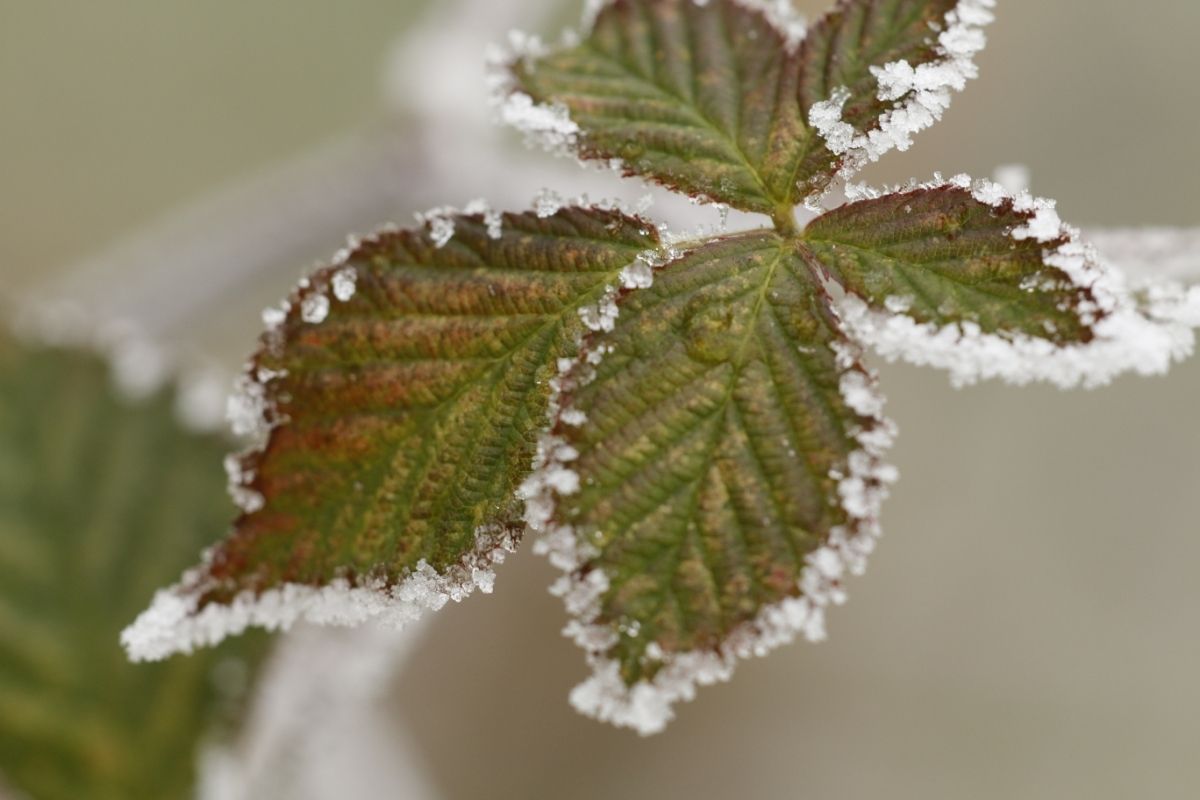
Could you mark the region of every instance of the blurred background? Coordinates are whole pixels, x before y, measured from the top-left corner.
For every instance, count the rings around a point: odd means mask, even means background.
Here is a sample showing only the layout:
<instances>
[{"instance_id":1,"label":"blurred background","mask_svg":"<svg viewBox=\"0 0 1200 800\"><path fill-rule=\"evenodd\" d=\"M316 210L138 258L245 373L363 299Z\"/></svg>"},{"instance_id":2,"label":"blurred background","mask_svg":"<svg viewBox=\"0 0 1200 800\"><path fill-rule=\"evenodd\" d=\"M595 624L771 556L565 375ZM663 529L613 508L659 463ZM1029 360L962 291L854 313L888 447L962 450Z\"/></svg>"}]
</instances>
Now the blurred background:
<instances>
[{"instance_id":1,"label":"blurred background","mask_svg":"<svg viewBox=\"0 0 1200 800\"><path fill-rule=\"evenodd\" d=\"M575 715L565 695L587 672L580 652L558 634L566 613L546 591L554 570L525 551L500 572L495 595L444 610L412 639L368 730L388 743L358 746L351 732L338 745L361 754L328 759L325 777L286 796L321 796L319 786L341 786L340 797L547 798L1059 798L1200 797L1200 580L1196 494L1200 486L1200 360L1160 380L1128 378L1093 394L987 386L954 392L940 373L886 366L883 381L902 435L892 460L904 475L885 512L886 539L821 646L796 645L740 667L733 683L704 690L663 735L645 741ZM0 0L0 275L6 294L75 295L102 313L132 318L152 335L232 373L262 327L258 313L346 238L435 205L486 197L499 207L525 208L540 187L638 198L646 189L523 150L516 135L491 126L483 83L482 48L516 26L552 36L577 18L579 0L377 0L168 3L145 0L63 4ZM1200 5L1172 0L1004 0L980 60L982 75L909 153L892 155L864 176L875 183L963 171L984 177L1007 162L1029 165L1035 193L1059 199L1063 218L1096 227L1200 224L1197 170ZM716 217L656 194L659 215L687 224ZM826 0L796 0L811 18L828 6Z\"/></svg>"}]
</instances>

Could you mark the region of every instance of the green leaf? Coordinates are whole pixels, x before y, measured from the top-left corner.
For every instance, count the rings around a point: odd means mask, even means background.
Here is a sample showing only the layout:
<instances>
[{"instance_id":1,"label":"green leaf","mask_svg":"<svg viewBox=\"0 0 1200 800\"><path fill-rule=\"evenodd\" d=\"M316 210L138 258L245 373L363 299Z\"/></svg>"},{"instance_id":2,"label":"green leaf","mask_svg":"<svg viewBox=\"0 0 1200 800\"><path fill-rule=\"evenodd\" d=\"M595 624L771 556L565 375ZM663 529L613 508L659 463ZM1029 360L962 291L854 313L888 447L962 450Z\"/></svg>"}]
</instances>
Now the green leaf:
<instances>
[{"instance_id":1,"label":"green leaf","mask_svg":"<svg viewBox=\"0 0 1200 800\"><path fill-rule=\"evenodd\" d=\"M626 173L645 176L675 190L767 214L793 206L800 151L808 134L798 99L798 61L774 26L760 13L731 0L715 0L704 7L689 0L618 0L601 10L585 39L578 46L513 64L518 89L539 102L564 104L583 132L579 146L581 156L592 159L621 159Z\"/></svg>"},{"instance_id":2,"label":"green leaf","mask_svg":"<svg viewBox=\"0 0 1200 800\"><path fill-rule=\"evenodd\" d=\"M1062 345L1089 342L1094 334L1080 312L1095 305L1091 290L1075 283L1063 270L1048 264L1044 253L1067 242L1067 237L1056 233L1046 242L1034 237L1014 238L1013 232L1032 223L1036 210L1017 211L1011 199L994 205L977 200L970 190L956 185L890 195L846 205L811 222L804 234L804 254L844 287L876 308L901 311L916 321L941 326L956 323L973 323L984 333L1022 334Z\"/></svg>"},{"instance_id":3,"label":"green leaf","mask_svg":"<svg viewBox=\"0 0 1200 800\"><path fill-rule=\"evenodd\" d=\"M800 257L795 242L765 231L715 240L658 272L653 287L623 296L616 330L589 343L589 352L604 355L597 367L583 366L577 386L562 397L565 411L555 431L563 464L548 464L539 474L559 488L549 548L571 573L568 603L583 619L576 638L591 651L601 675L574 698L585 711L650 732L665 723L665 708L643 717L637 696L651 690L669 700L688 695L687 665L711 653L722 672L743 648L778 644L793 632L772 617L780 603L805 595L809 605L793 623L820 638L820 610L838 591L806 571L814 561L850 564L871 530L889 473L876 462L890 435L871 376L858 364L819 280ZM561 480L561 470L569 470L579 481ZM625 689L613 685L612 663Z\"/></svg>"},{"instance_id":4,"label":"green leaf","mask_svg":"<svg viewBox=\"0 0 1200 800\"><path fill-rule=\"evenodd\" d=\"M13 788L39 800L193 797L198 746L218 723L229 722L231 697L217 679L246 673L262 647L252 641L167 665L142 666L129 664L117 641L119 631L154 588L171 579L227 527L227 507L221 463L225 441L183 431L173 417L171 396L164 394L134 406L116 397L110 389L106 368L95 358L57 350L31 349L0 336L0 774Z\"/></svg>"},{"instance_id":5,"label":"green leaf","mask_svg":"<svg viewBox=\"0 0 1200 800\"><path fill-rule=\"evenodd\" d=\"M879 100L879 83L871 70L905 59L913 68L947 56L936 35L956 0L846 0L811 29L799 48L790 47L780 30L760 11L739 0L617 0L602 8L587 36L576 46L520 59L511 66L517 90L542 103L565 107L579 130L577 145L580 157L603 160L619 159L625 174L646 177L672 189L774 217L784 228L790 227L791 209L806 197L827 187L842 163L808 123L809 110L841 88L849 91L843 119L861 133L873 128L885 111L898 107L906 97Z\"/></svg>"},{"instance_id":6,"label":"green leaf","mask_svg":"<svg viewBox=\"0 0 1200 800\"><path fill-rule=\"evenodd\" d=\"M502 233L481 216L441 216L426 229L383 234L353 250L343 262L318 272L292 297L286 319L268 335L249 366L248 410L264 410L273 426L265 447L242 457L240 492L256 499L181 591L196 601L155 634L152 612L129 635L134 655L155 658L214 638L203 616L232 603L226 634L252 623L271 626L333 614L344 623L353 603L329 609L341 588L383 593L402 616L491 584L488 567L521 537L521 507L514 492L531 467L538 431L545 427L551 386L559 358L570 357L614 285L650 268L638 258L658 245L657 231L642 221L610 211L570 207L544 219L530 213L502 217ZM297 591L295 586L330 589L316 596ZM259 599L249 620L242 610ZM325 610L296 606L320 601Z\"/></svg>"}]
</instances>

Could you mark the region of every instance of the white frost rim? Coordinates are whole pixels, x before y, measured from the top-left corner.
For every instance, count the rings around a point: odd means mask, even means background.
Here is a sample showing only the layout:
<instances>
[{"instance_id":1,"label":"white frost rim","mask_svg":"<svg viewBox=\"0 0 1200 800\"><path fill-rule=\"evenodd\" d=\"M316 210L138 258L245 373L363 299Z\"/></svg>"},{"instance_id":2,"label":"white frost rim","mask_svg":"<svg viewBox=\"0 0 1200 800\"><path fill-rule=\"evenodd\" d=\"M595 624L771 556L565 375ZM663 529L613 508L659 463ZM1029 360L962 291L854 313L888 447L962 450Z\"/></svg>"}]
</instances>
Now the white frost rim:
<instances>
[{"instance_id":1,"label":"white frost rim","mask_svg":"<svg viewBox=\"0 0 1200 800\"><path fill-rule=\"evenodd\" d=\"M212 586L206 583L211 554L205 554L201 564L185 573L179 584L157 592L151 604L120 636L131 660L161 660L176 652L189 653L200 646L210 646L253 627L284 631L301 620L323 625L354 626L372 620L397 628L420 617L425 610L438 610L449 601L459 602L476 590L491 594L495 578L491 568L515 550L520 536L502 526L484 526L475 530L475 548L442 575L423 560L396 586L379 580L357 586L340 579L322 587L288 583L259 593L244 591L227 604L211 604L199 609L199 598ZM261 450L273 426L283 423L269 401L268 384L283 374L250 365L236 382L226 413L235 434L252 437L254 443L246 453L229 455L225 462L230 497L246 514L261 510L264 500L252 487L254 472L245 466L248 457ZM356 294L358 275L350 260L355 251L399 230L388 224L366 238L352 236L317 280L302 278L291 298L263 311L265 346L270 347L293 305L300 305L302 322L315 326L326 320L334 302L348 302ZM620 284L632 288L648 284L652 267L675 253L669 243L660 250L645 251L619 273ZM453 236L456 210L446 207L417 215L436 247L444 247ZM502 217L482 200L475 200L461 213L482 215L490 239L502 236ZM543 197L535 206L539 217L551 217L561 209L561 197ZM577 204L603 211L630 211L616 200L590 204L582 197ZM611 289L598 307L584 309L582 315L607 313L616 289Z\"/></svg>"},{"instance_id":2,"label":"white frost rim","mask_svg":"<svg viewBox=\"0 0 1200 800\"><path fill-rule=\"evenodd\" d=\"M509 33L507 45L491 45L486 52L487 75L486 80L496 120L523 133L526 145L556 155L575 158L580 165L586 168L597 166L598 161L579 159L577 151L578 138L583 129L571 118L568 108L562 103L536 103L528 94L519 91L508 66L519 61L529 64L552 53L555 49L537 36L514 30ZM736 4L760 13L778 32L789 51L794 51L804 39L807 31L807 20L795 9L791 0L733 0ZM598 16L614 0L586 0L580 31L566 30L557 47L570 48L578 45L582 38L590 33ZM598 164L621 174L623 165L621 159L615 158ZM695 6L707 6L712 0L690 0Z\"/></svg>"},{"instance_id":3,"label":"white frost rim","mask_svg":"<svg viewBox=\"0 0 1200 800\"><path fill-rule=\"evenodd\" d=\"M1044 243L1043 261L1065 274L1074 286L1089 290L1094 301L1079 310L1082 321L1092 327L1096 338L1088 344L1063 346L1024 334L988 334L972 323L938 325L919 323L903 313L911 298L889 298L885 309L872 308L855 296L847 294L838 305L848 332L887 360L946 369L956 387L999 378L1017 385L1043 381L1064 388L1105 386L1122 373L1133 372L1146 376L1165 374L1174 363L1191 356L1196 342L1192 326L1200 324L1200 291L1165 282L1149 284L1132 293L1123 274L1103 260L1094 248L1082 242L1078 230L1060 221L1054 201L1037 198L1024 191L1012 195L997 183L961 175L945 180L936 175L932 182L880 190L860 185L847 186L847 197L853 202L894 193L951 187L970 192L977 201L998 208L1010 203L1016 211L1032 215L1028 223L1010 231L1014 240Z\"/></svg>"},{"instance_id":4,"label":"white frost rim","mask_svg":"<svg viewBox=\"0 0 1200 800\"><path fill-rule=\"evenodd\" d=\"M550 590L562 598L571 619L562 632L584 650L594 674L570 692L571 704L585 715L648 735L661 732L674 716L673 704L694 699L697 687L730 680L739 659L764 655L801 635L814 643L825 639L825 609L846 602L845 577L863 574L881 532L878 515L898 472L882 460L896 436L896 425L882 415L885 402L874 374L861 366L861 349L848 343L835 353L843 373L839 389L850 408L872 423L853 434L861 448L849 456L845 472L833 473L850 524L833 530L826 544L808 555L797 587L799 595L762 609L754 620L739 627L715 650L667 654L652 643L647 652L663 662L653 680L627 686L619 673L619 664L605 656L621 633L596 622L602 597L609 587L608 577L595 566L582 578L578 569L598 554L593 545L579 540L572 525L554 521L557 501L579 491L580 478L570 465L580 454L554 431L561 426L579 427L587 423L586 413L562 403L563 395L594 377L594 368L609 351L602 343L587 350L581 348L579 358L560 360L558 377L552 382L551 426L539 443L533 471L521 488L528 530L541 535L533 548L564 573ZM615 288L596 309L583 312L583 319L594 333L613 331L618 312ZM625 282L626 289L649 288L654 274L651 270L635 285ZM676 251L667 262L655 262L655 269L680 256Z\"/></svg>"},{"instance_id":5,"label":"white frost rim","mask_svg":"<svg viewBox=\"0 0 1200 800\"><path fill-rule=\"evenodd\" d=\"M380 581L357 587L342 579L322 587L288 583L258 594L243 591L230 604L213 604L197 609L209 558L207 554L201 566L187 572L179 584L157 592L149 608L121 633L121 642L132 661L159 661L177 653L189 654L199 647L213 646L229 636L240 634L251 627L285 631L301 620L316 624L349 627L372 621L398 629L421 617L426 610L437 611L450 601L460 602L477 589L486 594L493 591L495 575L491 568L515 550L519 537L505 527L478 528L474 549L443 575L424 561L397 585L390 587Z\"/></svg>"},{"instance_id":6,"label":"white frost rim","mask_svg":"<svg viewBox=\"0 0 1200 800\"><path fill-rule=\"evenodd\" d=\"M984 30L994 19L995 0L960 0L955 8L945 15L945 25L938 35L937 59L914 67L907 61L901 60L869 68L878 83L877 99L893 105L879 119L875 128L862 134L841 117L851 93L844 87L837 87L829 99L815 104L809 109L809 123L825 141L830 151L844 159L838 177L844 181L891 150L906 151L912 146L914 136L938 122L950 105L954 92L960 92L979 72L973 58L987 45ZM805 201L811 210L819 210L823 192Z\"/></svg>"}]
</instances>

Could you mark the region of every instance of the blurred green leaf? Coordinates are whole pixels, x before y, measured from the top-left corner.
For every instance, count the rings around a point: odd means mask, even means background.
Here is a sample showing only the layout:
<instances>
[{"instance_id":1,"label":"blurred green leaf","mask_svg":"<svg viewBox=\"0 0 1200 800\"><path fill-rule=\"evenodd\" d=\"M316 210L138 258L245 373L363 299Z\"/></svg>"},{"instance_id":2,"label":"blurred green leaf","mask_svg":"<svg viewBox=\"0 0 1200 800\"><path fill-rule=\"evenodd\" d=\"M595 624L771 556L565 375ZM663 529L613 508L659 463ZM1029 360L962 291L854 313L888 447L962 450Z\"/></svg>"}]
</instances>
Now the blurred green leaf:
<instances>
[{"instance_id":1,"label":"blurred green leaf","mask_svg":"<svg viewBox=\"0 0 1200 800\"><path fill-rule=\"evenodd\" d=\"M191 797L199 746L220 725L236 717L240 682L244 685L263 643L257 638L162 665L131 665L117 641L120 631L154 589L171 580L226 529L229 506L221 462L227 445L221 438L184 432L175 420L170 392L133 405L113 393L105 364L95 357L54 349L31 348L0 335L0 770L7 782L36 800Z\"/></svg>"}]
</instances>

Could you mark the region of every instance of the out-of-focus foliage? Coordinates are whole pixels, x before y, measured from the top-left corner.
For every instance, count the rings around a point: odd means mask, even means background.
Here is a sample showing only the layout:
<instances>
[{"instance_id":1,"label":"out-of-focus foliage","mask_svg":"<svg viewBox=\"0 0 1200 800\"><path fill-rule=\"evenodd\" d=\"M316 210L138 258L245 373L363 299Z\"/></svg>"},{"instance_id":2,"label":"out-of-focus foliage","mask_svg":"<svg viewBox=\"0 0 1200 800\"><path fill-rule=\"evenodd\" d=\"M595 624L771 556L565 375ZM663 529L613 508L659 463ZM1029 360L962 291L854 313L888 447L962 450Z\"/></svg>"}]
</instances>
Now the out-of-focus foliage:
<instances>
[{"instance_id":1,"label":"out-of-focus foliage","mask_svg":"<svg viewBox=\"0 0 1200 800\"><path fill-rule=\"evenodd\" d=\"M121 628L155 587L175 578L200 549L218 538L227 525L228 511L221 460L227 445L219 438L184 431L173 416L171 392L163 392L143 402L130 403L112 391L104 362L92 356L27 346L0 335L0 770L7 783L35 800L191 797L199 747L233 719L263 640L250 638L189 658L151 666L129 664L117 640Z\"/></svg>"}]
</instances>

